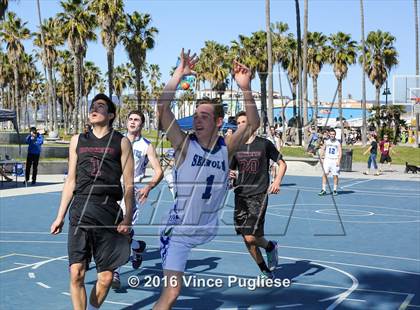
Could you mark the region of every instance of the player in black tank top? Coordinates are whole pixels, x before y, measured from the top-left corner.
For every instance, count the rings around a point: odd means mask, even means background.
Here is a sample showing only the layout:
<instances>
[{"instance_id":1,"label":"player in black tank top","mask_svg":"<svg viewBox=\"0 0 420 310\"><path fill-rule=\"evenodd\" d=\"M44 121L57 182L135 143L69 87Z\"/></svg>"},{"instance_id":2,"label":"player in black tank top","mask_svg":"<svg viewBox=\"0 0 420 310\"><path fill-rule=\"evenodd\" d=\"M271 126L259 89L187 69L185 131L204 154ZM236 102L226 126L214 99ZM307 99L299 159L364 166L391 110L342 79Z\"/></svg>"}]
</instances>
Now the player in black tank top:
<instances>
[{"instance_id":1,"label":"player in black tank top","mask_svg":"<svg viewBox=\"0 0 420 310\"><path fill-rule=\"evenodd\" d=\"M132 217L133 193L133 158L130 141L112 129L112 124L116 111L115 106L106 95L100 94L93 99L89 112L89 119L93 126L93 130L84 134L73 136L70 144L68 176L65 183L57 217L51 226L51 234L57 234L61 232L67 210L69 210L68 252L69 256L71 295L74 309L86 309L86 294L84 284L84 276L92 255L95 261L98 281L89 298L89 309L99 308L104 301L111 285L113 270L128 261L130 253L129 234ZM124 197L126 212L124 218L117 201ZM124 181L124 192L121 186L121 175Z\"/></svg>"}]
</instances>

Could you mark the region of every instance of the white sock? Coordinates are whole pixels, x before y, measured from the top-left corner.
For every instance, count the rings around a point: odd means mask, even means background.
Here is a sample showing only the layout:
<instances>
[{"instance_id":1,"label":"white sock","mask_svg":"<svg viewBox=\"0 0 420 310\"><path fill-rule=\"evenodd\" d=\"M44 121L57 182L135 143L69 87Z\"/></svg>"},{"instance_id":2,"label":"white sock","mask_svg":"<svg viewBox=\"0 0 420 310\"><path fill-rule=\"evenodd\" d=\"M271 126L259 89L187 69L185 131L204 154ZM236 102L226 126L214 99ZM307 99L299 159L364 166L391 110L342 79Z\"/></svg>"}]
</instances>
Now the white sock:
<instances>
[{"instance_id":1,"label":"white sock","mask_svg":"<svg viewBox=\"0 0 420 310\"><path fill-rule=\"evenodd\" d=\"M87 309L88 310L98 310L100 309L93 306L89 303Z\"/></svg>"},{"instance_id":2,"label":"white sock","mask_svg":"<svg viewBox=\"0 0 420 310\"><path fill-rule=\"evenodd\" d=\"M322 184L322 190L325 191L326 191L326 184Z\"/></svg>"},{"instance_id":3,"label":"white sock","mask_svg":"<svg viewBox=\"0 0 420 310\"><path fill-rule=\"evenodd\" d=\"M140 246L139 242L133 239L131 243L131 249L136 250L140 248Z\"/></svg>"},{"instance_id":4,"label":"white sock","mask_svg":"<svg viewBox=\"0 0 420 310\"><path fill-rule=\"evenodd\" d=\"M334 191L338 190L337 189L337 185L334 184Z\"/></svg>"}]
</instances>

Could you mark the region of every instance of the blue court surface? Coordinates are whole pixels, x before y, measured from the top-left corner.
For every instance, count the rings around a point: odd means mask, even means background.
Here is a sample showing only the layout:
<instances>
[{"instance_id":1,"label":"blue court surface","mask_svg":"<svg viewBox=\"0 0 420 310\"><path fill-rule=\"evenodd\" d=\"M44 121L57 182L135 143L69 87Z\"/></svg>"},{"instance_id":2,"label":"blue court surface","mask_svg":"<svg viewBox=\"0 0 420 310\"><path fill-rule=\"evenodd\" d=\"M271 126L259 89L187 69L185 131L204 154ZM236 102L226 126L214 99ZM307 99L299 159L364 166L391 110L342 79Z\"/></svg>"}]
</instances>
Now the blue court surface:
<instances>
[{"instance_id":1,"label":"blue court surface","mask_svg":"<svg viewBox=\"0 0 420 310\"><path fill-rule=\"evenodd\" d=\"M270 196L265 225L267 238L279 241L279 267L274 271L278 280L270 287L255 287L258 268L251 258L240 237L235 235L232 223L234 194L230 192L220 216L219 235L211 242L194 249L187 265L186 276L190 286L183 288L182 293L173 309L420 309L420 181L388 181L377 179L342 179L338 196L318 197L321 181L319 177L286 176L280 194ZM71 309L67 252L67 223L62 234L53 237L49 233L49 227L55 217L61 192L1 198L0 211L0 309ZM142 209L140 222L135 228L137 238L145 240L148 245L141 268L134 271L129 263L122 270L122 287L119 291L111 290L101 309L151 309L160 294L161 267L157 233L161 215L166 212L172 201L165 182L152 192L148 203ZM93 262L86 278L88 295L96 280Z\"/></svg>"}]
</instances>

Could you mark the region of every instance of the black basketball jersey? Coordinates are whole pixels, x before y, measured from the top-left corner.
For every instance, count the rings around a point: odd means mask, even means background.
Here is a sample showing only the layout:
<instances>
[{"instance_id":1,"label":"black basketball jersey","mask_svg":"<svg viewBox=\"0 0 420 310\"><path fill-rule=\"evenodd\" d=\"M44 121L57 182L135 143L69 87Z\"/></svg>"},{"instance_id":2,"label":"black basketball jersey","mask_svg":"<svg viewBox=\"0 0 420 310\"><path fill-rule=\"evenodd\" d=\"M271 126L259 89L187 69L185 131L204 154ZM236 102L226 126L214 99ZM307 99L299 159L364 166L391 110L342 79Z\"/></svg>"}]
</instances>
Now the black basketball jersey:
<instances>
[{"instance_id":1,"label":"black basketball jersey","mask_svg":"<svg viewBox=\"0 0 420 310\"><path fill-rule=\"evenodd\" d=\"M76 186L73 195L83 195L108 196L117 200L122 200L123 194L120 180L122 175L121 156L121 140L124 136L117 131L111 130L108 134L101 138L97 138L91 131L86 134L80 134L79 137L76 152L78 157L77 161L76 180Z\"/></svg>"}]
</instances>

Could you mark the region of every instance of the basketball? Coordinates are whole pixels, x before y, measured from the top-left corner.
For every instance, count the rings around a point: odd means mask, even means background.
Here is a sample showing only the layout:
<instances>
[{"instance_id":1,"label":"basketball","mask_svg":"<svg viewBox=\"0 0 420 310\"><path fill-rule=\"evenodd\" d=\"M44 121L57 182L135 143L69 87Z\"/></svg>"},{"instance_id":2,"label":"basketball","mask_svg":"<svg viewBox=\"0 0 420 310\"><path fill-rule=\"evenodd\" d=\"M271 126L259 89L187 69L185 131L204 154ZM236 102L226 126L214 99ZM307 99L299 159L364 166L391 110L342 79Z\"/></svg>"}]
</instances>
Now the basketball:
<instances>
[{"instance_id":1,"label":"basketball","mask_svg":"<svg viewBox=\"0 0 420 310\"><path fill-rule=\"evenodd\" d=\"M190 84L187 82L183 82L181 85L182 89L184 90L188 90L190 88Z\"/></svg>"}]
</instances>

